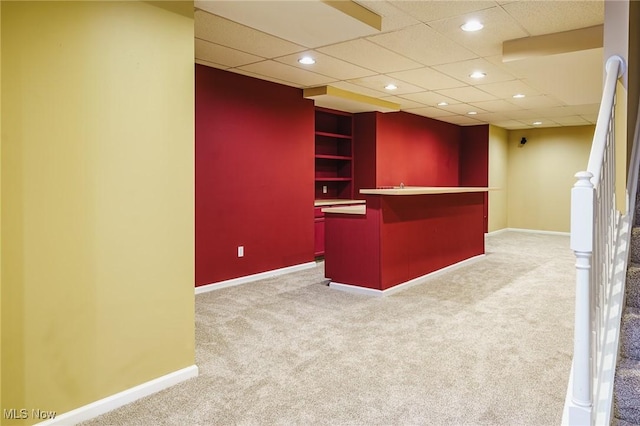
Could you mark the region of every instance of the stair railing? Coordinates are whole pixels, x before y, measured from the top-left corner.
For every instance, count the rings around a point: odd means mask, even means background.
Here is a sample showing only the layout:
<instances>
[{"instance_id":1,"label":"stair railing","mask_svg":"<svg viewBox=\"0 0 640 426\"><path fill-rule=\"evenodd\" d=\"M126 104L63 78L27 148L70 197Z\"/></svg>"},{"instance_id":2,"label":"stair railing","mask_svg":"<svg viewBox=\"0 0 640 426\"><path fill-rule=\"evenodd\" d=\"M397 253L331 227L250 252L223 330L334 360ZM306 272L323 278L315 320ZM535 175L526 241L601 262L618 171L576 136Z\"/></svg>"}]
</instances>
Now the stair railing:
<instances>
[{"instance_id":1,"label":"stair railing","mask_svg":"<svg viewBox=\"0 0 640 426\"><path fill-rule=\"evenodd\" d=\"M606 332L614 278L620 212L616 210L615 187L615 109L617 80L625 71L624 60L618 56L612 56L606 61L604 87L587 170L576 173L577 180L571 192L571 230L570 245L576 256L576 280L574 346L572 367L563 423L571 425L596 425L596 417L611 400L603 402L599 396L603 386L602 374L604 369L605 348L609 342Z\"/></svg>"}]
</instances>

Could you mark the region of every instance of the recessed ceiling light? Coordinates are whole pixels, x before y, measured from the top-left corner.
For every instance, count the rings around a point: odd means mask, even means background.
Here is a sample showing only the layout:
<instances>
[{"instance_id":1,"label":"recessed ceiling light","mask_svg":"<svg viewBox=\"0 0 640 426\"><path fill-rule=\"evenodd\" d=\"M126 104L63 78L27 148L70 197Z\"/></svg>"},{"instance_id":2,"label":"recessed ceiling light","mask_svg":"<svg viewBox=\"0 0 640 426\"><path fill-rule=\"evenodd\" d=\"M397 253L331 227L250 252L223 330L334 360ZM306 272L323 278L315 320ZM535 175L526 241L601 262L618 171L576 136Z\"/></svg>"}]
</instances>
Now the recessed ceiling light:
<instances>
[{"instance_id":1,"label":"recessed ceiling light","mask_svg":"<svg viewBox=\"0 0 640 426\"><path fill-rule=\"evenodd\" d=\"M385 86L385 89L389 90L393 90L397 89L397 86L394 84L389 84Z\"/></svg>"},{"instance_id":2,"label":"recessed ceiling light","mask_svg":"<svg viewBox=\"0 0 640 426\"><path fill-rule=\"evenodd\" d=\"M519 94L521 93L513 95L513 98L523 98L526 96L523 94Z\"/></svg>"},{"instance_id":3,"label":"recessed ceiling light","mask_svg":"<svg viewBox=\"0 0 640 426\"><path fill-rule=\"evenodd\" d=\"M468 21L460 27L463 31L470 32L477 31L483 28L483 24L476 20L471 20L469 21Z\"/></svg>"},{"instance_id":4,"label":"recessed ceiling light","mask_svg":"<svg viewBox=\"0 0 640 426\"><path fill-rule=\"evenodd\" d=\"M297 61L302 64L307 65L315 64L316 60L309 56L304 56Z\"/></svg>"},{"instance_id":5,"label":"recessed ceiling light","mask_svg":"<svg viewBox=\"0 0 640 426\"><path fill-rule=\"evenodd\" d=\"M478 113L475 111L470 111L466 114L471 115L475 115Z\"/></svg>"},{"instance_id":6,"label":"recessed ceiling light","mask_svg":"<svg viewBox=\"0 0 640 426\"><path fill-rule=\"evenodd\" d=\"M442 101L443 102L440 102L436 105L441 106L445 106L450 105L446 102Z\"/></svg>"},{"instance_id":7,"label":"recessed ceiling light","mask_svg":"<svg viewBox=\"0 0 640 426\"><path fill-rule=\"evenodd\" d=\"M476 79L484 78L486 75L486 73L480 71L476 71L469 75L469 77Z\"/></svg>"},{"instance_id":8,"label":"recessed ceiling light","mask_svg":"<svg viewBox=\"0 0 640 426\"><path fill-rule=\"evenodd\" d=\"M535 125L540 125L543 123L540 121L536 121L531 124Z\"/></svg>"}]
</instances>

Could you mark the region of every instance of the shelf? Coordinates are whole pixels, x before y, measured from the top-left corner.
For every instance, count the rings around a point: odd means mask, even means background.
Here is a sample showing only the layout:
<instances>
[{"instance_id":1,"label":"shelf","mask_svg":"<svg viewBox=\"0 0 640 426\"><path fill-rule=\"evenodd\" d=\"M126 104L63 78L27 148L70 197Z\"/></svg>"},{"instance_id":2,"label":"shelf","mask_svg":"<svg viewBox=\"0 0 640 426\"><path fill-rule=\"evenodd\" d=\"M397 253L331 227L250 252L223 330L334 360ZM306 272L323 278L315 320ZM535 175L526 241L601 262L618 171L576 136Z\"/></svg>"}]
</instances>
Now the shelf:
<instances>
[{"instance_id":1,"label":"shelf","mask_svg":"<svg viewBox=\"0 0 640 426\"><path fill-rule=\"evenodd\" d=\"M332 155L316 154L315 157L317 159L339 160L343 160L347 161L352 160L352 156Z\"/></svg>"},{"instance_id":2,"label":"shelf","mask_svg":"<svg viewBox=\"0 0 640 426\"><path fill-rule=\"evenodd\" d=\"M344 139L351 140L353 136L343 134L326 132L320 131L316 131L315 134L317 136L322 136L327 137Z\"/></svg>"},{"instance_id":3,"label":"shelf","mask_svg":"<svg viewBox=\"0 0 640 426\"><path fill-rule=\"evenodd\" d=\"M332 182L338 182L343 181L345 182L350 181L353 179L350 177L317 177L316 176L315 181Z\"/></svg>"}]
</instances>

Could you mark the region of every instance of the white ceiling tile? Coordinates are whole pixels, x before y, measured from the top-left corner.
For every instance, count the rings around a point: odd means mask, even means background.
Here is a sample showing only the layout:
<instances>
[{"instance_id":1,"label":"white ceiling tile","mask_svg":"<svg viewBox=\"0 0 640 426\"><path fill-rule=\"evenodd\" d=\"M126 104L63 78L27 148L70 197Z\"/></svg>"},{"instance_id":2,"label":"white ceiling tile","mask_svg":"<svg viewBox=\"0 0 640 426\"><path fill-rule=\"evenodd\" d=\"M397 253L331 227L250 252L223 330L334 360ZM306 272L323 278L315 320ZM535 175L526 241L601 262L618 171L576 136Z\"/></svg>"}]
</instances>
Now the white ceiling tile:
<instances>
[{"instance_id":1,"label":"white ceiling tile","mask_svg":"<svg viewBox=\"0 0 640 426\"><path fill-rule=\"evenodd\" d=\"M544 108L549 108L563 105L560 102L548 96L542 95L538 96L528 96L524 98L513 98L508 102L512 102L515 105L523 109Z\"/></svg>"},{"instance_id":2,"label":"white ceiling tile","mask_svg":"<svg viewBox=\"0 0 640 426\"><path fill-rule=\"evenodd\" d=\"M396 2L375 0L358 0L358 3L381 16L382 16L382 32L387 32L392 31L413 25L418 24L420 21L395 6Z\"/></svg>"},{"instance_id":3,"label":"white ceiling tile","mask_svg":"<svg viewBox=\"0 0 640 426\"><path fill-rule=\"evenodd\" d=\"M442 110L442 109L431 107L423 107L419 108L413 108L407 109L407 112L414 114L432 118L448 116L451 116L451 112Z\"/></svg>"},{"instance_id":4,"label":"white ceiling tile","mask_svg":"<svg viewBox=\"0 0 640 426\"><path fill-rule=\"evenodd\" d=\"M434 66L433 68L456 79L463 81L471 85L476 85L485 84L515 80L515 76L513 74L506 72L482 58L477 58L469 60ZM486 76L480 79L471 78L470 74L477 71L486 73Z\"/></svg>"},{"instance_id":5,"label":"white ceiling tile","mask_svg":"<svg viewBox=\"0 0 640 426\"><path fill-rule=\"evenodd\" d=\"M424 89L405 82L401 82L397 79L388 76L383 74L376 75L357 79L348 80L348 82L356 85L365 87L370 89L382 91L388 95L393 95L397 96L405 94L424 91ZM398 88L394 90L385 90L385 86L389 84L395 84Z\"/></svg>"},{"instance_id":6,"label":"white ceiling tile","mask_svg":"<svg viewBox=\"0 0 640 426\"><path fill-rule=\"evenodd\" d=\"M454 104L461 103L459 100L448 97L435 92L421 92L403 95L402 97L427 105L436 107L438 103L442 102L446 102L449 104Z\"/></svg>"},{"instance_id":7,"label":"white ceiling tile","mask_svg":"<svg viewBox=\"0 0 640 426\"><path fill-rule=\"evenodd\" d=\"M359 39L332 45L317 49L316 50L326 54L380 73L386 73L418 68L422 65L392 51L364 39Z\"/></svg>"},{"instance_id":8,"label":"white ceiling tile","mask_svg":"<svg viewBox=\"0 0 640 426\"><path fill-rule=\"evenodd\" d=\"M293 87L301 88L303 85L292 82L270 77L265 75L252 72L238 68L233 69L228 70L230 71L243 75L271 82Z\"/></svg>"},{"instance_id":9,"label":"white ceiling tile","mask_svg":"<svg viewBox=\"0 0 640 426\"><path fill-rule=\"evenodd\" d=\"M493 7L491 8L467 13L429 23L430 26L480 56L502 55L502 41L525 37L528 35L518 24L517 22L500 7ZM461 30L460 26L472 19L481 22L484 26L483 30L472 32L466 32Z\"/></svg>"},{"instance_id":10,"label":"white ceiling tile","mask_svg":"<svg viewBox=\"0 0 640 426\"><path fill-rule=\"evenodd\" d=\"M520 1L502 5L503 9L516 20L531 35L541 35L598 25L604 23L604 1Z\"/></svg>"},{"instance_id":11,"label":"white ceiling tile","mask_svg":"<svg viewBox=\"0 0 640 426\"><path fill-rule=\"evenodd\" d=\"M559 124L564 125L570 126L579 125L586 125L590 124L590 122L582 117L580 116L575 115L573 116L557 117L553 118L553 121Z\"/></svg>"},{"instance_id":12,"label":"white ceiling tile","mask_svg":"<svg viewBox=\"0 0 640 426\"><path fill-rule=\"evenodd\" d=\"M370 89L366 87L354 84L344 81L339 81L330 84L337 88L364 95L379 98L383 96L388 95L388 93L384 93L384 89L382 90L376 90Z\"/></svg>"},{"instance_id":13,"label":"white ceiling tile","mask_svg":"<svg viewBox=\"0 0 640 426\"><path fill-rule=\"evenodd\" d=\"M401 105L401 109L404 110L411 108L417 108L424 107L424 104L417 102L404 98L397 96L390 96L386 97L382 97L383 100L399 104Z\"/></svg>"},{"instance_id":14,"label":"white ceiling tile","mask_svg":"<svg viewBox=\"0 0 640 426\"><path fill-rule=\"evenodd\" d=\"M346 80L369 76L376 74L375 72L316 51L304 51L299 53L294 54L275 59L276 61L333 78L337 80ZM316 60L316 64L308 65L300 64L297 60L304 56L311 56Z\"/></svg>"},{"instance_id":15,"label":"white ceiling tile","mask_svg":"<svg viewBox=\"0 0 640 426\"><path fill-rule=\"evenodd\" d=\"M487 84L479 84L474 87L493 95L501 99L509 100L513 99L513 95L518 94L523 94L527 97L538 95L540 95L540 92L520 80L511 80L511 81Z\"/></svg>"},{"instance_id":16,"label":"white ceiling tile","mask_svg":"<svg viewBox=\"0 0 640 426\"><path fill-rule=\"evenodd\" d=\"M451 98L460 100L462 102L477 102L482 101L495 100L496 97L480 90L474 87L468 86L467 87L448 89L441 90L435 91L440 94Z\"/></svg>"},{"instance_id":17,"label":"white ceiling tile","mask_svg":"<svg viewBox=\"0 0 640 426\"><path fill-rule=\"evenodd\" d=\"M300 51L305 50L305 47L289 42L262 32L239 24L226 19L197 9L194 16L195 21L194 28L196 38L209 41L218 44L263 57L271 58L285 55Z\"/></svg>"},{"instance_id":18,"label":"white ceiling tile","mask_svg":"<svg viewBox=\"0 0 640 426\"><path fill-rule=\"evenodd\" d=\"M229 67L224 65L211 62L195 58L195 63L213 68L221 69L225 70L229 68Z\"/></svg>"},{"instance_id":19,"label":"white ceiling tile","mask_svg":"<svg viewBox=\"0 0 640 426\"><path fill-rule=\"evenodd\" d=\"M508 115L500 113L491 113L487 112L489 113L479 113L473 118L487 122L491 122L508 120Z\"/></svg>"},{"instance_id":20,"label":"white ceiling tile","mask_svg":"<svg viewBox=\"0 0 640 426\"><path fill-rule=\"evenodd\" d=\"M464 14L489 8L495 6L496 3L492 1L481 1L477 0L469 1L460 0L456 1L400 1L394 2L395 6L405 11L423 22L429 22L458 15Z\"/></svg>"},{"instance_id":21,"label":"white ceiling tile","mask_svg":"<svg viewBox=\"0 0 640 426\"><path fill-rule=\"evenodd\" d=\"M479 108L485 110L489 112L504 112L516 110L521 109L515 105L504 100L490 100L492 101L487 101L473 102L471 105L474 107Z\"/></svg>"},{"instance_id":22,"label":"white ceiling tile","mask_svg":"<svg viewBox=\"0 0 640 426\"><path fill-rule=\"evenodd\" d=\"M222 64L231 67L235 67L264 60L264 58L216 44L199 39L195 39L195 58L209 62Z\"/></svg>"},{"instance_id":23,"label":"white ceiling tile","mask_svg":"<svg viewBox=\"0 0 640 426\"><path fill-rule=\"evenodd\" d=\"M473 111L479 114L487 112L487 111L474 107L468 104L460 103L461 104L456 104L444 106L437 107L445 111L449 111L451 113L459 114L463 115L469 113L467 112Z\"/></svg>"},{"instance_id":24,"label":"white ceiling tile","mask_svg":"<svg viewBox=\"0 0 640 426\"><path fill-rule=\"evenodd\" d=\"M195 7L265 33L311 48L335 43L379 33L379 29L338 9L328 2L317 1L207 1L195 0ZM360 13L376 14L356 4L352 7L360 8Z\"/></svg>"},{"instance_id":25,"label":"white ceiling tile","mask_svg":"<svg viewBox=\"0 0 640 426\"><path fill-rule=\"evenodd\" d=\"M498 121L491 123L499 127L501 127L508 130L512 130L525 129L531 127L531 126L516 120L506 120L502 121Z\"/></svg>"},{"instance_id":26,"label":"white ceiling tile","mask_svg":"<svg viewBox=\"0 0 640 426\"><path fill-rule=\"evenodd\" d=\"M335 80L325 76L270 60L247 65L238 68L252 73L292 82L303 87L309 87L331 83Z\"/></svg>"},{"instance_id":27,"label":"white ceiling tile","mask_svg":"<svg viewBox=\"0 0 640 426\"><path fill-rule=\"evenodd\" d=\"M438 120L443 121L454 124L461 125L478 125L483 124L483 122L469 117L469 116L456 115L453 116L438 117Z\"/></svg>"},{"instance_id":28,"label":"white ceiling tile","mask_svg":"<svg viewBox=\"0 0 640 426\"><path fill-rule=\"evenodd\" d=\"M465 86L466 84L431 68L424 67L417 69L397 72L388 74L389 76L397 78L400 80L410 83L428 90L433 90L460 87Z\"/></svg>"},{"instance_id":29,"label":"white ceiling tile","mask_svg":"<svg viewBox=\"0 0 640 426\"><path fill-rule=\"evenodd\" d=\"M420 24L400 30L366 38L368 40L401 54L413 60L428 66L459 61L477 57L477 55L455 42L451 40L424 24Z\"/></svg>"}]
</instances>

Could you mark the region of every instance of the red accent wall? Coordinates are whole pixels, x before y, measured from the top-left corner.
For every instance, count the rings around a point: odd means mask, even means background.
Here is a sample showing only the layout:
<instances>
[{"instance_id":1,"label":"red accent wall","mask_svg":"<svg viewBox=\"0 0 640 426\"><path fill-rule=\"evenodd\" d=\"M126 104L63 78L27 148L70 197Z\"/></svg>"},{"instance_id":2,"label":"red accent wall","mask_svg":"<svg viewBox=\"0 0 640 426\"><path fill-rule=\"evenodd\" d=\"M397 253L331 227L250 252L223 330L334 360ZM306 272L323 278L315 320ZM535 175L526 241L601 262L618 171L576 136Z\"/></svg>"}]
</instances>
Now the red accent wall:
<instances>
[{"instance_id":1,"label":"red accent wall","mask_svg":"<svg viewBox=\"0 0 640 426\"><path fill-rule=\"evenodd\" d=\"M489 129L488 125L461 127L462 131L460 148L459 177L459 186L477 186L484 187L488 186L488 159L489 137ZM484 192L484 233L488 232L488 194Z\"/></svg>"},{"instance_id":2,"label":"red accent wall","mask_svg":"<svg viewBox=\"0 0 640 426\"><path fill-rule=\"evenodd\" d=\"M470 126L461 128L462 133L460 147L460 161L459 178L460 186L488 186L488 155L489 133L488 125L481 125L477 126Z\"/></svg>"},{"instance_id":3,"label":"red accent wall","mask_svg":"<svg viewBox=\"0 0 640 426\"><path fill-rule=\"evenodd\" d=\"M409 186L457 186L459 177L459 142L461 134L461 127L432 119L404 112L377 114L377 121L376 186L398 186L401 182Z\"/></svg>"},{"instance_id":4,"label":"red accent wall","mask_svg":"<svg viewBox=\"0 0 640 426\"><path fill-rule=\"evenodd\" d=\"M302 98L302 90L199 65L195 67L195 193L196 205L195 230L196 286L203 285L311 261L314 259L314 106L312 101ZM237 258L237 248L244 245L245 254L243 258Z\"/></svg>"}]
</instances>

